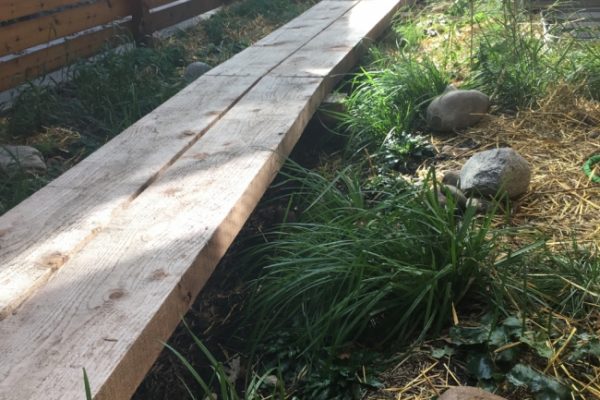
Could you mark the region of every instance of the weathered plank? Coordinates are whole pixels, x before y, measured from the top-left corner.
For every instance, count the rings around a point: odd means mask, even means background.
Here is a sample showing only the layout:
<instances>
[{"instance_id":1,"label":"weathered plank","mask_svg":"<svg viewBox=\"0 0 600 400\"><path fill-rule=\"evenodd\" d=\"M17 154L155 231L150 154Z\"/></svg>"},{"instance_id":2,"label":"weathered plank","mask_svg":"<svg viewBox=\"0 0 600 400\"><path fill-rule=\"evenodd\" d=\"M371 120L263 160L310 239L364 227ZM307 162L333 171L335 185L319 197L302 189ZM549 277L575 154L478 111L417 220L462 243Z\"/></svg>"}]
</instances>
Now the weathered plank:
<instances>
[{"instance_id":1,"label":"weathered plank","mask_svg":"<svg viewBox=\"0 0 600 400\"><path fill-rule=\"evenodd\" d=\"M11 59L0 63L0 91L6 90L50 72L56 70L77 60L89 57L97 53L108 45L120 43L119 35L130 33L131 29L131 22L126 22L119 25L66 40L65 42L23 55Z\"/></svg>"},{"instance_id":2,"label":"weathered plank","mask_svg":"<svg viewBox=\"0 0 600 400\"><path fill-rule=\"evenodd\" d=\"M144 30L147 32L153 32L176 24L192 17L209 11L223 5L223 0L188 0L187 2L175 5L149 14L144 20Z\"/></svg>"},{"instance_id":3,"label":"weathered plank","mask_svg":"<svg viewBox=\"0 0 600 400\"><path fill-rule=\"evenodd\" d=\"M115 211L125 206L183 151L195 141L251 87L256 79L245 77L230 79L213 77L196 81L150 114L142 119L77 165L0 218L0 307L0 320L4 318L35 290L39 287L100 229L106 225Z\"/></svg>"},{"instance_id":4,"label":"weathered plank","mask_svg":"<svg viewBox=\"0 0 600 400\"><path fill-rule=\"evenodd\" d=\"M207 74L149 115L145 117L93 154L84 162L68 171L44 189L0 218L0 288L0 320L6 317L26 298L49 279L55 271L109 221L114 211L125 206L127 202L140 192L182 151L222 115L247 90L261 77L253 74L243 78L230 80L226 77L211 77ZM271 65L265 65L264 73L301 47L356 3L335 2L346 6L341 9L325 4L315 6L318 13L308 12L301 16L311 27L310 34L298 34L298 39L286 44L287 52L277 52L277 60ZM226 63L236 73L240 67L233 58ZM30 210L31 206L43 211L39 216ZM328 11L334 16L326 17Z\"/></svg>"},{"instance_id":5,"label":"weathered plank","mask_svg":"<svg viewBox=\"0 0 600 400\"><path fill-rule=\"evenodd\" d=\"M227 64L220 65L207 72L208 76L262 76L278 65L300 48L300 45L305 43L326 28L356 5L358 1L350 0L337 1L333 0L324 0L314 6L298 17L250 47L232 57Z\"/></svg>"},{"instance_id":6,"label":"weathered plank","mask_svg":"<svg viewBox=\"0 0 600 400\"><path fill-rule=\"evenodd\" d=\"M128 399L162 348L160 342L169 336L250 214L333 82L326 75L286 76L276 70L288 71L287 63L307 48L314 54L313 42L344 35L357 41L339 50L356 55L363 36L377 33L391 11L390 0L364 0L356 2L337 2L348 6L345 12L335 9L336 17L313 20L322 27L307 38L285 45L255 47L260 50L287 48L288 53L264 69L264 76L234 74L242 71L233 59L228 62L233 73L220 76L206 75L31 198L0 220L0 250L13 264L14 282L29 280L20 293L32 289L29 275L19 275L23 268L47 266L34 294L0 324L0 400L31 398L76 399L83 397L82 367L86 367L96 399ZM363 2L369 2L369 14L381 15L382 20L370 19L373 26L335 21L352 20L347 14ZM318 65L337 73L350 66L347 58L327 48ZM28 207L40 208L29 218ZM0 277L7 265L0 261ZM0 278L0 287L7 287Z\"/></svg>"},{"instance_id":7,"label":"weathered plank","mask_svg":"<svg viewBox=\"0 0 600 400\"><path fill-rule=\"evenodd\" d=\"M13 53L63 37L83 31L94 27L112 22L120 18L131 15L135 9L134 2L127 0L112 0L110 1L101 1L62 11L58 13L15 23L0 27L0 56Z\"/></svg>"},{"instance_id":8,"label":"weathered plank","mask_svg":"<svg viewBox=\"0 0 600 400\"><path fill-rule=\"evenodd\" d=\"M96 399L128 399L146 370L139 365L149 366L161 349L159 338L167 338L245 221L278 169L282 157L288 154L324 95L320 79L265 78L157 180L78 253L15 315L0 323L0 399L77 399L82 397L81 368L86 367Z\"/></svg>"},{"instance_id":9,"label":"weathered plank","mask_svg":"<svg viewBox=\"0 0 600 400\"><path fill-rule=\"evenodd\" d=\"M369 45L388 25L400 4L397 0L363 0L340 18L327 30L318 35L308 44L287 59L273 70L272 74L278 76L315 77L338 77L338 72L347 71L351 66L355 65L361 52L360 46Z\"/></svg>"}]
</instances>

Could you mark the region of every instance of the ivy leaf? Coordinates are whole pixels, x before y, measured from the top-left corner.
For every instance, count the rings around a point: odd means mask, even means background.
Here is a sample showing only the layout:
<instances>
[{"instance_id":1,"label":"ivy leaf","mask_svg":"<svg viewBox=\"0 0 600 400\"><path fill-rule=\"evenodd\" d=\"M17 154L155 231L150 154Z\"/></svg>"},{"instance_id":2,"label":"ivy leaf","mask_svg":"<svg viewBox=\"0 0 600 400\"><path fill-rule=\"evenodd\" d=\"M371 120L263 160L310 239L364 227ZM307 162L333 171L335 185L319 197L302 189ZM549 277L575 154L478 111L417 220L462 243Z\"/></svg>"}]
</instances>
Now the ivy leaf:
<instances>
[{"instance_id":1,"label":"ivy leaf","mask_svg":"<svg viewBox=\"0 0 600 400\"><path fill-rule=\"evenodd\" d=\"M492 378L494 366L492 361L489 355L481 353L475 353L468 356L467 368L470 373L479 380L488 380Z\"/></svg>"},{"instance_id":2,"label":"ivy leaf","mask_svg":"<svg viewBox=\"0 0 600 400\"><path fill-rule=\"evenodd\" d=\"M450 337L453 343L460 345L471 345L482 344L487 343L490 333L488 328L483 326L473 327L461 327L455 326L450 329Z\"/></svg>"},{"instance_id":3,"label":"ivy leaf","mask_svg":"<svg viewBox=\"0 0 600 400\"><path fill-rule=\"evenodd\" d=\"M433 348L431 352L431 356L436 359L440 359L445 357L454 355L455 351L454 349L448 346L444 346L443 348Z\"/></svg>"},{"instance_id":4,"label":"ivy leaf","mask_svg":"<svg viewBox=\"0 0 600 400\"><path fill-rule=\"evenodd\" d=\"M528 330L525 334L520 337L520 341L528 346L536 352L540 356L549 359L553 356L553 351L548 345L545 339L541 334L537 334Z\"/></svg>"},{"instance_id":5,"label":"ivy leaf","mask_svg":"<svg viewBox=\"0 0 600 400\"><path fill-rule=\"evenodd\" d=\"M516 364L507 375L508 381L516 387L527 387L535 396L535 400L566 400L570 398L570 394L568 389L555 379L554 379L543 374L524 364Z\"/></svg>"}]
</instances>

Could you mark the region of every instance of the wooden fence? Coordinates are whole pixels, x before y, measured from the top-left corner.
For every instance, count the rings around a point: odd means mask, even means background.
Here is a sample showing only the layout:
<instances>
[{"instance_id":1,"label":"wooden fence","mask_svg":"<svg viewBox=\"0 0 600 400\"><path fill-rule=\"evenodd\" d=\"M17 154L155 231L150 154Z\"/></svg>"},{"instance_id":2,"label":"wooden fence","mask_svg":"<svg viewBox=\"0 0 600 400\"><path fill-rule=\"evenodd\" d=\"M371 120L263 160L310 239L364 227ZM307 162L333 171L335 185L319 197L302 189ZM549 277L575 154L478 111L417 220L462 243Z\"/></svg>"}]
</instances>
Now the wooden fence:
<instances>
[{"instance_id":1,"label":"wooden fence","mask_svg":"<svg viewBox=\"0 0 600 400\"><path fill-rule=\"evenodd\" d=\"M0 0L0 91L6 90L67 65L75 60L91 56L107 46L118 42L115 38L125 35L141 40L156 31L193 17L222 5L225 0L16 0Z\"/></svg>"}]
</instances>

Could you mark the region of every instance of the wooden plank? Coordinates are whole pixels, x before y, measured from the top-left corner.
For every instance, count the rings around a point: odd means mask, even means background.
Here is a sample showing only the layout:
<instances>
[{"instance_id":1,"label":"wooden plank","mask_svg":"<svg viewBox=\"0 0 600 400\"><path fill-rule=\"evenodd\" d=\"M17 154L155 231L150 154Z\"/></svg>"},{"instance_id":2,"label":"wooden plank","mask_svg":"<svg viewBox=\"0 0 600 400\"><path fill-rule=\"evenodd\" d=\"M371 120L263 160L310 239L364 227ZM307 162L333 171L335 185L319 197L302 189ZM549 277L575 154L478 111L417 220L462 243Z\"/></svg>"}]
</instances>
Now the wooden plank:
<instances>
[{"instance_id":1,"label":"wooden plank","mask_svg":"<svg viewBox=\"0 0 600 400\"><path fill-rule=\"evenodd\" d=\"M89 57L103 49L108 45L121 43L117 36L131 32L131 22L126 22L117 26L69 39L63 43L23 55L4 62L0 62L0 91L15 87L20 84L61 68L77 60Z\"/></svg>"},{"instance_id":2,"label":"wooden plank","mask_svg":"<svg viewBox=\"0 0 600 400\"><path fill-rule=\"evenodd\" d=\"M176 0L143 0L145 6L149 9L155 8L161 6L178 1Z\"/></svg>"},{"instance_id":3,"label":"wooden plank","mask_svg":"<svg viewBox=\"0 0 600 400\"><path fill-rule=\"evenodd\" d=\"M320 79L265 78L157 180L92 241L78 253L14 316L0 323L0 399L80 399L82 395L81 368L86 367L96 399L127 399L161 350L160 340L168 337L253 209L277 171L282 157L288 154L323 97Z\"/></svg>"},{"instance_id":4,"label":"wooden plank","mask_svg":"<svg viewBox=\"0 0 600 400\"><path fill-rule=\"evenodd\" d=\"M4 228L0 217L0 231L13 238L12 249L20 245L18 232L27 232L34 237L22 236L26 255L45 255L39 248L54 250L62 243L59 237L71 229L82 229L80 236L88 235L84 243L72 243L78 249L70 253L53 254L60 265L47 282L12 315L0 322L0 400L29 398L80 399L82 394L81 367L87 369L96 399L124 399L129 397L161 349L160 342L169 336L256 204L323 98L330 81L321 77L290 77L268 74L264 77L240 76L203 76L171 101L169 108L160 108L136 124L136 131L121 135L50 185L46 190L65 190L64 200L70 198L69 192L79 194L79 200L55 202L39 215L48 215L50 210L60 210L39 225L35 219L27 220L26 210L12 214L12 224ZM185 124L198 117L198 110L211 114L195 97L202 88L209 97L225 90L243 93L216 123L200 131ZM30 206L42 205L49 194L30 197ZM173 133L168 140L155 144L164 129ZM37 257L19 263L19 267L36 265ZM372 8L387 7L386 0L372 1ZM334 36L341 32L330 23L325 27ZM38 233L47 223L54 224L54 229ZM76 201L91 203L79 209ZM172 156L165 164L156 161L167 160L163 152ZM287 56L301 51L302 43ZM57 224L63 212L69 214ZM96 229L89 229L100 220Z\"/></svg>"},{"instance_id":5,"label":"wooden plank","mask_svg":"<svg viewBox=\"0 0 600 400\"><path fill-rule=\"evenodd\" d=\"M207 72L207 76L261 76L282 62L299 47L299 44L306 42L326 28L356 5L357 1L345 0L341 1L323 0L297 18L250 47L232 57L226 64L219 65Z\"/></svg>"},{"instance_id":6,"label":"wooden plank","mask_svg":"<svg viewBox=\"0 0 600 400\"><path fill-rule=\"evenodd\" d=\"M47 43L52 40L80 32L93 27L109 23L123 17L131 15L134 10L134 2L127 0L112 0L110 1L101 1L45 16L0 27L0 56L17 52L41 44Z\"/></svg>"},{"instance_id":7,"label":"wooden plank","mask_svg":"<svg viewBox=\"0 0 600 400\"><path fill-rule=\"evenodd\" d=\"M113 212L125 206L159 173L188 146L196 140L256 81L252 78L242 77L238 79L216 78L212 77L195 81L178 94L99 149L83 161L20 204L0 217L0 306L0 320L7 317L23 301L50 278L78 249L82 247L102 228L110 221Z\"/></svg>"},{"instance_id":8,"label":"wooden plank","mask_svg":"<svg viewBox=\"0 0 600 400\"><path fill-rule=\"evenodd\" d=\"M81 0L0 0L0 21L12 20L17 18L55 9L58 7L66 6L78 3Z\"/></svg>"},{"instance_id":9,"label":"wooden plank","mask_svg":"<svg viewBox=\"0 0 600 400\"><path fill-rule=\"evenodd\" d=\"M278 76L319 77L331 76L340 78L338 72L347 70L356 63L361 52L360 46L369 45L389 24L400 4L397 0L363 0L346 13L343 17L339 19L326 31L320 34L306 46L287 59L279 66L273 70L273 74Z\"/></svg>"},{"instance_id":10,"label":"wooden plank","mask_svg":"<svg viewBox=\"0 0 600 400\"><path fill-rule=\"evenodd\" d=\"M50 219L40 219L28 210L28 203L23 203L0 218L0 287L9 288L0 292L0 320L7 316L38 288L45 283L73 252L81 246L109 221L113 211L124 206L190 142L213 122L246 90L263 75L255 76L258 70L254 64L254 73L241 79L230 80L226 77L240 72L239 60L234 58L218 67L226 76L216 78L207 74L173 98L97 151L82 163L68 171L45 189L33 195L40 198L39 203L48 205L43 213L50 214L49 209L57 208ZM262 74L266 73L285 58L299 49L353 6L356 2L341 1L345 8L340 9L319 3L315 8L317 12L305 13L300 18L305 19L310 27L310 34L298 33L283 46L257 48L262 53L278 55L270 66L263 61ZM54 192L50 188L81 189L81 193L73 192L68 201ZM186 132L192 132L192 137L187 137ZM204 111L198 115L198 108ZM55 198L62 199L57 204ZM105 160L110 160L108 167ZM229 67L233 72L227 73Z\"/></svg>"},{"instance_id":11,"label":"wooden plank","mask_svg":"<svg viewBox=\"0 0 600 400\"><path fill-rule=\"evenodd\" d=\"M156 12L150 13L144 20L144 28L145 32L152 32L171 26L188 19L221 6L225 2L222 0L188 0L188 1Z\"/></svg>"}]
</instances>

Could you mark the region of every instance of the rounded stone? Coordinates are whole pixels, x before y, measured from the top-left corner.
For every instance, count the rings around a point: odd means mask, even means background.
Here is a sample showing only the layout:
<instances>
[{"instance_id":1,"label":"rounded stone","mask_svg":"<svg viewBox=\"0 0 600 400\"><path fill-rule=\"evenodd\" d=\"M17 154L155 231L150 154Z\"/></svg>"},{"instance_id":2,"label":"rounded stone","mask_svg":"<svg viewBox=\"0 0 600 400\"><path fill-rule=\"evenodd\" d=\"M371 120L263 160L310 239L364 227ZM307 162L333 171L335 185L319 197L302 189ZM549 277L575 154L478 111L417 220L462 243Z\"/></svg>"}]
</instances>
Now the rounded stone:
<instances>
[{"instance_id":1,"label":"rounded stone","mask_svg":"<svg viewBox=\"0 0 600 400\"><path fill-rule=\"evenodd\" d=\"M467 128L479 122L483 116L488 111L490 103L489 97L480 91L474 90L457 90L447 90L441 95L435 98L427 107L426 116L427 123L430 128L437 131L446 132Z\"/></svg>"},{"instance_id":2,"label":"rounded stone","mask_svg":"<svg viewBox=\"0 0 600 400\"><path fill-rule=\"evenodd\" d=\"M506 194L511 198L515 198L527 192L531 178L531 169L529 163L524 158L511 148L499 148L476 153L465 163L460 173L460 189L468 196L473 195L479 197L479 196L492 197L498 194Z\"/></svg>"},{"instance_id":3,"label":"rounded stone","mask_svg":"<svg viewBox=\"0 0 600 400\"><path fill-rule=\"evenodd\" d=\"M213 68L206 63L197 61L198 62L193 62L188 65L185 70L184 74L184 78L187 82L191 82L195 80Z\"/></svg>"},{"instance_id":4,"label":"rounded stone","mask_svg":"<svg viewBox=\"0 0 600 400\"><path fill-rule=\"evenodd\" d=\"M17 145L2 145L0 148L0 171L11 174L21 172L33 174L45 173L47 169L46 164L42 155L37 149L29 146Z\"/></svg>"}]
</instances>

